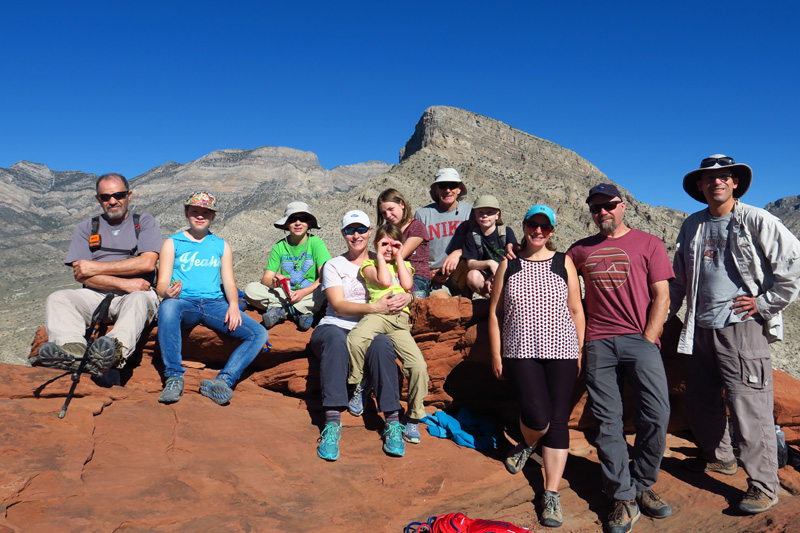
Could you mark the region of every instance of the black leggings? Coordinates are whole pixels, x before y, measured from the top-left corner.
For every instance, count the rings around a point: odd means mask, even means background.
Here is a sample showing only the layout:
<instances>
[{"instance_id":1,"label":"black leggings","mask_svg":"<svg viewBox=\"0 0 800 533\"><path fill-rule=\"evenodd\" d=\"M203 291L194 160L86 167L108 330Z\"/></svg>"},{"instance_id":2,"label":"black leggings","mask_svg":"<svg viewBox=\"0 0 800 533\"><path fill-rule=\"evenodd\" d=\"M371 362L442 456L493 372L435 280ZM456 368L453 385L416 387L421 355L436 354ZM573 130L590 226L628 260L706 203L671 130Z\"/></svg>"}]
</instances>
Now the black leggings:
<instances>
[{"instance_id":1,"label":"black leggings","mask_svg":"<svg viewBox=\"0 0 800 533\"><path fill-rule=\"evenodd\" d=\"M542 431L549 426L547 433L541 439L542 445L554 449L569 449L569 434L567 425L570 412L570 402L577 374L577 359L532 359L503 358L503 375L513 382L519 399L521 420L523 425L535 431Z\"/></svg>"}]
</instances>

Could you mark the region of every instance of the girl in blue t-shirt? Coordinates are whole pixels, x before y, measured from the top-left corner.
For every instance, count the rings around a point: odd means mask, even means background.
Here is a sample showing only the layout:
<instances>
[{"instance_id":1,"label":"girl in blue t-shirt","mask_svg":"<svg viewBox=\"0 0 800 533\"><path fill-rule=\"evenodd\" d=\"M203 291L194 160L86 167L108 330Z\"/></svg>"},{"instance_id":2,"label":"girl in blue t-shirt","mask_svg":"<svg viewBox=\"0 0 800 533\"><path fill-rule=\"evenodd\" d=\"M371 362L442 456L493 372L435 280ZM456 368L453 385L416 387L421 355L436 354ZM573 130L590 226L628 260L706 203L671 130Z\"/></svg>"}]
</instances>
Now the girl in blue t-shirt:
<instances>
[{"instance_id":1,"label":"girl in blue t-shirt","mask_svg":"<svg viewBox=\"0 0 800 533\"><path fill-rule=\"evenodd\" d=\"M185 215L189 223L189 228L174 234L165 240L160 251L158 278L156 291L163 300L158 311L158 339L165 368L165 386L159 398L159 403L176 403L183 393L184 384L181 348L182 342L181 329L190 329L199 324L242 341L216 378L201 381L200 393L221 405L227 404L233 396L232 388L242 373L261 351L267 340L267 332L261 325L240 311L233 271L232 251L224 240L209 232L211 223L215 218L217 207L214 195L204 191L196 191L189 196L185 203Z\"/></svg>"}]
</instances>

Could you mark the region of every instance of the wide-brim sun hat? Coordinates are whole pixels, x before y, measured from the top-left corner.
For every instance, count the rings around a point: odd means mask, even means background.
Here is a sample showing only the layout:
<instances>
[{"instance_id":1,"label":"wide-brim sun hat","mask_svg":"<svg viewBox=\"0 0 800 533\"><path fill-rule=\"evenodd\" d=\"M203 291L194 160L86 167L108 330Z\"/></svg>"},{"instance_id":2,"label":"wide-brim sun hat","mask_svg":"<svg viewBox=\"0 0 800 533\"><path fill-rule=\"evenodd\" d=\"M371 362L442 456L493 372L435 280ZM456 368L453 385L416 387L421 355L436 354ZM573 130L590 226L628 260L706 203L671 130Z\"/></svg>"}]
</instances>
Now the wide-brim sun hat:
<instances>
[{"instance_id":1,"label":"wide-brim sun hat","mask_svg":"<svg viewBox=\"0 0 800 533\"><path fill-rule=\"evenodd\" d=\"M734 159L723 154L714 154L702 160L699 168L686 174L683 180L683 187L686 193L699 202L704 203L708 203L702 191L697 188L697 181L701 179L705 171L710 170L723 168L729 170L733 176L737 178L737 186L733 191L733 197L738 199L744 195L749 189L752 179L752 168L745 164L735 163Z\"/></svg>"},{"instance_id":2,"label":"wide-brim sun hat","mask_svg":"<svg viewBox=\"0 0 800 533\"><path fill-rule=\"evenodd\" d=\"M460 200L467 195L468 189L461 179L457 170L450 167L438 169L436 173L434 182L430 186L430 195L434 202L438 202L438 196L436 195L434 190L437 183L459 183L460 192L456 200Z\"/></svg>"},{"instance_id":3,"label":"wide-brim sun hat","mask_svg":"<svg viewBox=\"0 0 800 533\"><path fill-rule=\"evenodd\" d=\"M192 206L204 208L208 209L212 211L217 211L217 202L215 196L210 192L199 190L201 191L194 191L189 195L184 204L187 207Z\"/></svg>"},{"instance_id":4,"label":"wide-brim sun hat","mask_svg":"<svg viewBox=\"0 0 800 533\"><path fill-rule=\"evenodd\" d=\"M344 229L350 225L355 224L360 224L368 228L372 226L369 218L367 214L360 210L352 210L347 212L344 216L342 220L342 224L341 228Z\"/></svg>"},{"instance_id":5,"label":"wide-brim sun hat","mask_svg":"<svg viewBox=\"0 0 800 533\"><path fill-rule=\"evenodd\" d=\"M473 209L486 208L490 208L500 210L500 206L497 198L491 195L481 195L476 201L473 205Z\"/></svg>"},{"instance_id":6,"label":"wide-brim sun hat","mask_svg":"<svg viewBox=\"0 0 800 533\"><path fill-rule=\"evenodd\" d=\"M551 225L555 227L556 225L556 216L553 210L549 206L538 204L531 207L526 213L524 217L523 222L536 215L539 214L546 216L549 220Z\"/></svg>"},{"instance_id":7,"label":"wide-brim sun hat","mask_svg":"<svg viewBox=\"0 0 800 533\"><path fill-rule=\"evenodd\" d=\"M279 229L285 229L286 222L291 216L300 213L308 214L312 220L309 224L309 229L320 229L315 216L311 212L308 205L304 202L300 201L296 201L288 204L284 212L284 216L275 222L274 226Z\"/></svg>"}]
</instances>

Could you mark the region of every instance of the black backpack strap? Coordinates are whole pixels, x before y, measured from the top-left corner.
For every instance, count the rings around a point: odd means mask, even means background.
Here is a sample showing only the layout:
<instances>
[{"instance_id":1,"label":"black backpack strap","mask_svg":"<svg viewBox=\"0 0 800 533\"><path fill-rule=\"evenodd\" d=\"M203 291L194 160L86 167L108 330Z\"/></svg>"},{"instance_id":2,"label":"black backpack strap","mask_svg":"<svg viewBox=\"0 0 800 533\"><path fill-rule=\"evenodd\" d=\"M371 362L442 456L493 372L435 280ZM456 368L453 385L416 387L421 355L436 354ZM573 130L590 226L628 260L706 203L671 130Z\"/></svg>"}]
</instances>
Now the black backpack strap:
<instances>
[{"instance_id":1,"label":"black backpack strap","mask_svg":"<svg viewBox=\"0 0 800 533\"><path fill-rule=\"evenodd\" d=\"M99 221L100 217L96 216L91 219L91 230L89 240L89 248L91 252L98 251L105 251L121 253L125 253L129 255L129 257L134 257L138 249L138 240L141 229L140 224L140 215L137 213L133 213L133 222L137 244L131 250L125 249L107 248L102 246L101 236L99 234Z\"/></svg>"}]
</instances>

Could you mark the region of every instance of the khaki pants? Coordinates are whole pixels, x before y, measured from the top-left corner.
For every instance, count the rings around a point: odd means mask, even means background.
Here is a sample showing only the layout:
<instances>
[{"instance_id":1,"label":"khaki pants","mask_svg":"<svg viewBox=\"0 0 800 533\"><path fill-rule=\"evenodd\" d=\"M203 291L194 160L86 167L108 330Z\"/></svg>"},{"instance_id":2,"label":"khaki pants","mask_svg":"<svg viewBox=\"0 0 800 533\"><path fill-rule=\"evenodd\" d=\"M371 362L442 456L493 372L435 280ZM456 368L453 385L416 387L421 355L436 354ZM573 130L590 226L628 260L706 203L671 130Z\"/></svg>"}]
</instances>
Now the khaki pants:
<instances>
[{"instance_id":1,"label":"khaki pants","mask_svg":"<svg viewBox=\"0 0 800 533\"><path fill-rule=\"evenodd\" d=\"M424 400L428 393L428 382L427 365L422 354L410 333L410 325L409 316L403 312L398 314L369 314L364 316L348 335L347 342L350 355L350 373L348 377L348 384L355 384L362 381L366 351L374 338L380 334L385 334L390 338L401 361L403 373L408 380L408 410L411 417L417 419L423 418L426 414L424 407Z\"/></svg>"},{"instance_id":2,"label":"khaki pants","mask_svg":"<svg viewBox=\"0 0 800 533\"><path fill-rule=\"evenodd\" d=\"M83 288L57 291L49 295L46 301L46 313L45 324L49 341L59 345L70 343L86 344L85 331L90 325L92 315L105 296L105 293ZM152 321L158 309L159 301L154 289L115 296L110 305L107 321L114 323L114 328L107 336L117 339L123 346L123 359L117 367L121 368L136 346L143 329Z\"/></svg>"},{"instance_id":3,"label":"khaki pants","mask_svg":"<svg viewBox=\"0 0 800 533\"><path fill-rule=\"evenodd\" d=\"M739 458L748 476L750 485L755 485L772 498L776 497L779 488L776 438L773 414L773 392L771 354L762 326L753 319L714 330L697 327L695 331L693 354L686 359L687 401L690 427L706 461L732 461L736 459L732 449L725 403L729 407L734 439L739 448Z\"/></svg>"},{"instance_id":4,"label":"khaki pants","mask_svg":"<svg viewBox=\"0 0 800 533\"><path fill-rule=\"evenodd\" d=\"M259 282L253 282L246 285L243 292L248 303L261 310L264 311L270 308L283 307L287 309L292 305L299 314L315 314L322 306L325 301L324 295L319 287L312 293L306 296L298 302L293 304L289 304L287 295L282 288L274 289L268 287Z\"/></svg>"}]
</instances>

